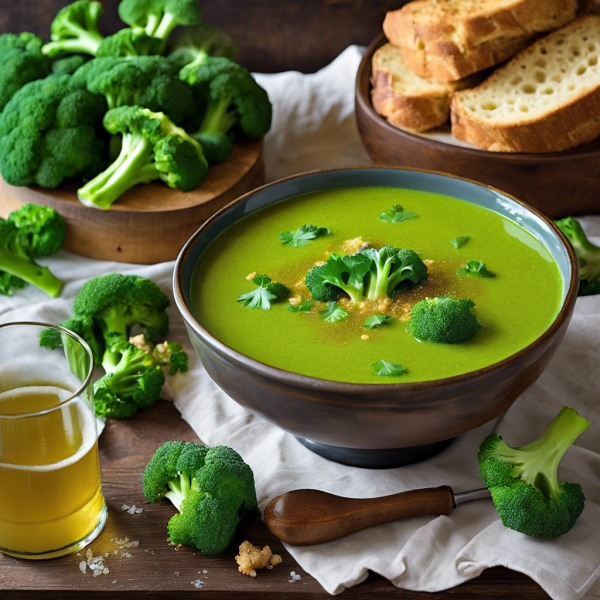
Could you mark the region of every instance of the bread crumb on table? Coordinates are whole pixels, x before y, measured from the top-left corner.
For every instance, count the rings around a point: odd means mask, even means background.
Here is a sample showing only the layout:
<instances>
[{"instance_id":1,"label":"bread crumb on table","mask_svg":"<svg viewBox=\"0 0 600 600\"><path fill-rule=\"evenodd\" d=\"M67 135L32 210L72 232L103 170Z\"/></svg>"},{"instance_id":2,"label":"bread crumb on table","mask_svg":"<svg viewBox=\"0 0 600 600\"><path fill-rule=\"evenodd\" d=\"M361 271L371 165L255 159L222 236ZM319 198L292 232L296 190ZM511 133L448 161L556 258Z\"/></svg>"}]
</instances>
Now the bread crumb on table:
<instances>
[{"instance_id":1,"label":"bread crumb on table","mask_svg":"<svg viewBox=\"0 0 600 600\"><path fill-rule=\"evenodd\" d=\"M283 561L279 555L274 555L267 545L262 550L258 547L253 546L250 542L246 541L239 546L239 554L235 558L239 566L238 571L251 577L256 577L256 569L266 568L271 569L277 564Z\"/></svg>"}]
</instances>

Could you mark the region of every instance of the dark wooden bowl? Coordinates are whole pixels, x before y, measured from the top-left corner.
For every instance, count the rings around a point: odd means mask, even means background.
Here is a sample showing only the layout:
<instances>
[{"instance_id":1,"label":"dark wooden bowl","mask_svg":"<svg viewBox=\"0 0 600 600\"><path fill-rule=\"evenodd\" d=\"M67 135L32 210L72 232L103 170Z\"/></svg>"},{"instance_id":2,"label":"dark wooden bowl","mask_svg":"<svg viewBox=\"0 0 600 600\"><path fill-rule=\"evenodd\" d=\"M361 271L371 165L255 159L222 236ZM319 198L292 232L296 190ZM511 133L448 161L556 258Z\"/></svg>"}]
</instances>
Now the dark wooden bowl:
<instances>
[{"instance_id":1,"label":"dark wooden bowl","mask_svg":"<svg viewBox=\"0 0 600 600\"><path fill-rule=\"evenodd\" d=\"M358 69L355 93L355 105L357 124L365 148L376 164L395 165L443 171L498 187L522 199L553 219L561 218L570 215L587 214L600 212L600 139L570 151L548 154L529 154L499 153L451 145L404 131L393 126L375 112L371 102L371 66L373 53L388 41L382 32L369 46Z\"/></svg>"},{"instance_id":2,"label":"dark wooden bowl","mask_svg":"<svg viewBox=\"0 0 600 600\"><path fill-rule=\"evenodd\" d=\"M174 277L175 301L186 325L192 344L211 378L229 395L248 410L300 438L312 450L343 463L372 467L396 466L427 457L447 445L447 441L494 418L509 408L519 395L539 377L562 340L575 305L579 276L575 253L565 237L547 217L513 197L493 188L453 176L419 170L388 167L352 167L323 170L294 176L263 186L237 199L205 222L184 247L176 263ZM395 187L442 192L484 206L519 224L541 240L555 259L563 277L563 305L554 323L532 344L502 361L469 373L440 380L412 383L378 384L351 384L318 379L275 368L248 357L227 346L208 332L197 319L192 308L190 290L193 270L200 255L217 235L249 213L285 198L317 191L357 186Z\"/></svg>"}]
</instances>

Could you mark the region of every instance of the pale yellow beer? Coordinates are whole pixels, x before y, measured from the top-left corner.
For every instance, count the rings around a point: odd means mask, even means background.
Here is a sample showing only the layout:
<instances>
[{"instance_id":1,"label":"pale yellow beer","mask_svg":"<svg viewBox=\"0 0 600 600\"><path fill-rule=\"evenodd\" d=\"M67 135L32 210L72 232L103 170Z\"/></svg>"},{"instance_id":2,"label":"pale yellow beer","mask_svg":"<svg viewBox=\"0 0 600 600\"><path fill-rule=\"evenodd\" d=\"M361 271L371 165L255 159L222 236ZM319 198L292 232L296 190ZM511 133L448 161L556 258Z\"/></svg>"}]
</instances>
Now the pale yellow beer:
<instances>
[{"instance_id":1,"label":"pale yellow beer","mask_svg":"<svg viewBox=\"0 0 600 600\"><path fill-rule=\"evenodd\" d=\"M93 539L103 527L106 517L106 506L101 492L99 458L95 418L88 393L82 393L80 381L70 373L59 373L57 369L38 369L38 380L28 381L24 369L4 371L0 363L0 552L24 558L49 558L77 550ZM55 351L58 359L62 353L60 349Z\"/></svg>"}]
</instances>

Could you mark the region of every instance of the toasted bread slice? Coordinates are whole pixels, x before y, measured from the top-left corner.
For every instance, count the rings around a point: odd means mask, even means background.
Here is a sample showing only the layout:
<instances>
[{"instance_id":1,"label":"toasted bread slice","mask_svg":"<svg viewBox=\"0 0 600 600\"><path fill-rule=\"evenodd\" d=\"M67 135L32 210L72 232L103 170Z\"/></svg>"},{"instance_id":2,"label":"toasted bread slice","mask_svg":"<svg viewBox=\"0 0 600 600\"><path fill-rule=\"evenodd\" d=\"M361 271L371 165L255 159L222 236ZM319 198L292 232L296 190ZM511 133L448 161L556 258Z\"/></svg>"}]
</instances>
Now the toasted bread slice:
<instances>
[{"instance_id":1,"label":"toasted bread slice","mask_svg":"<svg viewBox=\"0 0 600 600\"><path fill-rule=\"evenodd\" d=\"M400 49L390 44L386 44L377 50L372 59L372 101L374 109L394 126L413 132L421 132L437 127L447 121L450 115L450 102L455 91L476 85L477 80L470 79L453 82L444 82L420 77L406 67Z\"/></svg>"},{"instance_id":2,"label":"toasted bread slice","mask_svg":"<svg viewBox=\"0 0 600 600\"><path fill-rule=\"evenodd\" d=\"M387 13L383 26L384 31L390 42L402 49L406 65L418 75L446 81L457 80L475 72L503 62L518 53L541 34L552 31L569 23L576 17L577 0L414 0L399 10Z\"/></svg>"},{"instance_id":3,"label":"toasted bread slice","mask_svg":"<svg viewBox=\"0 0 600 600\"><path fill-rule=\"evenodd\" d=\"M456 138L491 151L510 152L543 153L566 150L590 141L600 135L600 15L588 15L538 41L496 71L476 88L455 93L452 102L452 132Z\"/></svg>"}]
</instances>

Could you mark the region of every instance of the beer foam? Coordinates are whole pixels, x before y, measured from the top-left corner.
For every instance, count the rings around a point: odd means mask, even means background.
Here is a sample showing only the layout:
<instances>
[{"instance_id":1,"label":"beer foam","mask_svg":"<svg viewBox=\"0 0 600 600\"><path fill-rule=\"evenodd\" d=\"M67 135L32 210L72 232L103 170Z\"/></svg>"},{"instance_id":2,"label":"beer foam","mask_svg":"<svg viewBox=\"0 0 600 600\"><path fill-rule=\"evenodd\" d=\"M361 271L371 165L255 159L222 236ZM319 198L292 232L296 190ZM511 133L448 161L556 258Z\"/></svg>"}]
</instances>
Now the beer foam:
<instances>
[{"instance_id":1,"label":"beer foam","mask_svg":"<svg viewBox=\"0 0 600 600\"><path fill-rule=\"evenodd\" d=\"M0 462L0 468L34 472L49 472L67 467L81 460L92 448L96 442L95 418L89 409L85 404L85 400L81 399L76 402L82 439L82 444L74 455L56 463L47 465L17 465L4 463Z\"/></svg>"}]
</instances>

